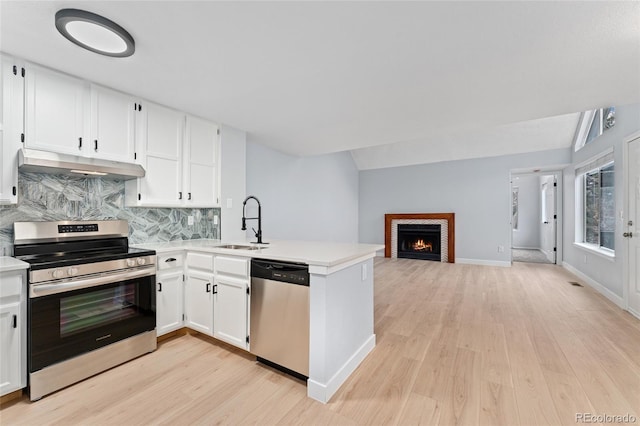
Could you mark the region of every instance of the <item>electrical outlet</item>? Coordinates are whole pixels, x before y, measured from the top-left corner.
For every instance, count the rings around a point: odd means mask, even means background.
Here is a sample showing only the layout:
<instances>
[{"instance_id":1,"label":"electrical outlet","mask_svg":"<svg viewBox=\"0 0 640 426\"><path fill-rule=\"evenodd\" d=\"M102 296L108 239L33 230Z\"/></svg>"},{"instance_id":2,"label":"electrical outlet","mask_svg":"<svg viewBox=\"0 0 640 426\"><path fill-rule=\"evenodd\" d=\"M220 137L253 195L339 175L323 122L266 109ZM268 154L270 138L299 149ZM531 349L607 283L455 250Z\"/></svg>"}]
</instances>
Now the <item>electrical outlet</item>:
<instances>
[{"instance_id":1,"label":"electrical outlet","mask_svg":"<svg viewBox=\"0 0 640 426\"><path fill-rule=\"evenodd\" d=\"M500 245L498 247L498 251L499 253L503 253L504 251L504 246Z\"/></svg>"},{"instance_id":2,"label":"electrical outlet","mask_svg":"<svg viewBox=\"0 0 640 426\"><path fill-rule=\"evenodd\" d=\"M194 224L194 216L188 216L188 224L189 226L193 226Z\"/></svg>"}]
</instances>

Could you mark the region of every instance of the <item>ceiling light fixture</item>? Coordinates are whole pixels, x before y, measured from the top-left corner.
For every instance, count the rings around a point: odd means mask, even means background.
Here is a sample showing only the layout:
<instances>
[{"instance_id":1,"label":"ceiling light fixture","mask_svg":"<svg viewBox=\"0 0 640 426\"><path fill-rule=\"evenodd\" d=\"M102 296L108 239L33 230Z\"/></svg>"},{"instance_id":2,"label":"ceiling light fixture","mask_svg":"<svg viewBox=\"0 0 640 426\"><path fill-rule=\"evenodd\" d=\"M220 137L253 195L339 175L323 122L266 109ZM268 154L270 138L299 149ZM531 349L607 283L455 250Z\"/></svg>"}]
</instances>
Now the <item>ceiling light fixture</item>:
<instances>
[{"instance_id":1,"label":"ceiling light fixture","mask_svg":"<svg viewBox=\"0 0 640 426\"><path fill-rule=\"evenodd\" d=\"M135 50L135 43L131 35L123 28L114 22L97 14L77 9L62 9L57 12L55 16L55 25L59 32L66 38L77 45L93 52L112 57L127 57L132 55Z\"/></svg>"}]
</instances>

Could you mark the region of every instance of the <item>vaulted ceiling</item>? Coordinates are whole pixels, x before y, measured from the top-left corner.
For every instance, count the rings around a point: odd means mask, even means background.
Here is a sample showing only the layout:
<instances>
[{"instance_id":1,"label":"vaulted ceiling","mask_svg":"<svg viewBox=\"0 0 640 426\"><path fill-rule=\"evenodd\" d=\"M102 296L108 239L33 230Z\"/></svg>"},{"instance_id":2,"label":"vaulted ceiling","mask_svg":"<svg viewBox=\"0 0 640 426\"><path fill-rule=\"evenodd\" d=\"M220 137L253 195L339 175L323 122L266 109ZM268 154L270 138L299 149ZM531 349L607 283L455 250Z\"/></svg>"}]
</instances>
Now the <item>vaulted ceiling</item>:
<instances>
[{"instance_id":1,"label":"vaulted ceiling","mask_svg":"<svg viewBox=\"0 0 640 426\"><path fill-rule=\"evenodd\" d=\"M570 146L579 110L640 102L640 2L267 2L150 1L0 1L0 49L5 52L247 131L250 140L293 155L311 155L350 150L360 169L546 149ZM136 41L136 53L126 60L103 57L74 46L57 33L54 24L55 11L69 7L88 10L112 19L127 29Z\"/></svg>"}]
</instances>

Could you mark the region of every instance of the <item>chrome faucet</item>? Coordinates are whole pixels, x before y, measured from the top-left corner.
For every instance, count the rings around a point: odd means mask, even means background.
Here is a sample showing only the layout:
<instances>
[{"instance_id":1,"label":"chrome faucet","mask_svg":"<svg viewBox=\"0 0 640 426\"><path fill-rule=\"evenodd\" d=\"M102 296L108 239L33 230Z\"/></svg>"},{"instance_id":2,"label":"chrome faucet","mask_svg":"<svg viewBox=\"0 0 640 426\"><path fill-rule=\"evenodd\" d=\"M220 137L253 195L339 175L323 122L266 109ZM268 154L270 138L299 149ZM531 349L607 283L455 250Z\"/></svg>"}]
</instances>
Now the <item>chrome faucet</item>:
<instances>
[{"instance_id":1,"label":"chrome faucet","mask_svg":"<svg viewBox=\"0 0 640 426\"><path fill-rule=\"evenodd\" d=\"M242 225L241 230L246 230L246 220L251 220L258 219L258 228L257 232L253 227L252 229L257 239L257 244L263 244L262 238L261 219L261 205L259 200L254 196L249 195L244 201L243 204L243 208ZM246 218L245 215L245 211L247 200L254 199L258 205L258 217Z\"/></svg>"}]
</instances>

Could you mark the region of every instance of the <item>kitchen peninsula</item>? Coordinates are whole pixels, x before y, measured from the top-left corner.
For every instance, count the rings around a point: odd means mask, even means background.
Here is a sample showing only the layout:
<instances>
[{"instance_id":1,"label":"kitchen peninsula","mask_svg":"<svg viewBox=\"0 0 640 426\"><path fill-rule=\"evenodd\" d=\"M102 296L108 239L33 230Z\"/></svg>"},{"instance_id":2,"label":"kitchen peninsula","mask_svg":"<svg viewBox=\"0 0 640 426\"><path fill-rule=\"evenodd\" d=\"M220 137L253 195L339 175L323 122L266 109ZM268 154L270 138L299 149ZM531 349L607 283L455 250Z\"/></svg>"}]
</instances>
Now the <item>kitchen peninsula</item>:
<instances>
[{"instance_id":1,"label":"kitchen peninsula","mask_svg":"<svg viewBox=\"0 0 640 426\"><path fill-rule=\"evenodd\" d=\"M212 256L225 261L259 259L304 263L309 266L310 281L309 296L310 309L309 350L309 372L307 384L307 396L326 403L375 346L373 286L373 257L385 246L372 244L360 244L293 241L272 241L268 244L258 245L252 244L248 249L236 248L225 248L221 246L250 246L247 242L202 239L142 244L137 246L155 250L158 254L159 274L163 263L163 256L170 254L169 260L175 261L175 253L185 253L189 256Z\"/></svg>"}]
</instances>

